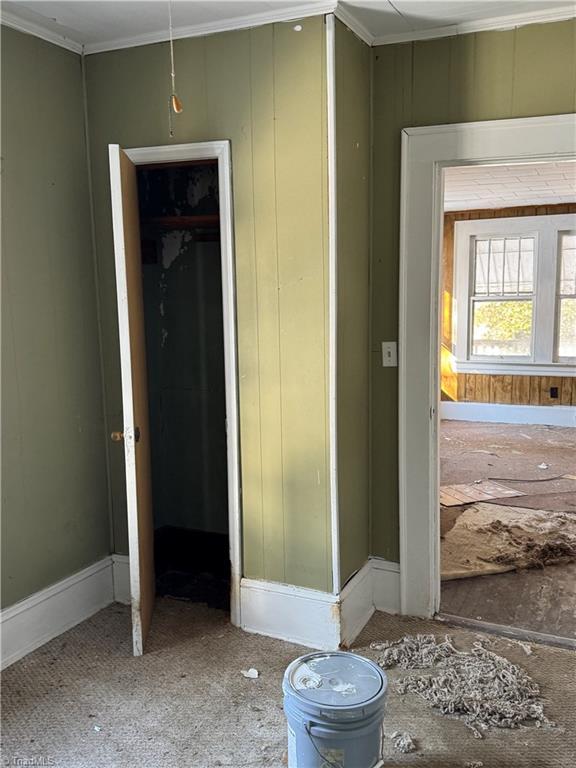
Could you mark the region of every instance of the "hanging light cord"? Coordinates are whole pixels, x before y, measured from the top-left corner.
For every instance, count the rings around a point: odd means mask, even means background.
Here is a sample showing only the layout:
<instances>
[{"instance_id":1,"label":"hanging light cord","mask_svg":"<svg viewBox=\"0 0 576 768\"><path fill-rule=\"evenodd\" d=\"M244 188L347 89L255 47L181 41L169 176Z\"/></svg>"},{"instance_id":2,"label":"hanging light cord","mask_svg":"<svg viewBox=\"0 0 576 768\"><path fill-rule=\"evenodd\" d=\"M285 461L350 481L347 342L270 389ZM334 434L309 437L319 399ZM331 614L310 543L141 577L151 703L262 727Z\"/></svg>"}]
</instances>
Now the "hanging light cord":
<instances>
[{"instance_id":1,"label":"hanging light cord","mask_svg":"<svg viewBox=\"0 0 576 768\"><path fill-rule=\"evenodd\" d=\"M172 14L172 0L168 0L169 26L170 60L171 58L171 73L172 93L171 95L175 94L175 73L174 60L173 37Z\"/></svg>"},{"instance_id":2,"label":"hanging light cord","mask_svg":"<svg viewBox=\"0 0 576 768\"><path fill-rule=\"evenodd\" d=\"M173 36L172 13L172 0L168 0L169 32L170 57L171 69L171 90L168 108L169 136L174 137L173 124L173 112L176 114L180 114L183 110L182 103L176 93L175 84L175 68L174 59Z\"/></svg>"}]
</instances>

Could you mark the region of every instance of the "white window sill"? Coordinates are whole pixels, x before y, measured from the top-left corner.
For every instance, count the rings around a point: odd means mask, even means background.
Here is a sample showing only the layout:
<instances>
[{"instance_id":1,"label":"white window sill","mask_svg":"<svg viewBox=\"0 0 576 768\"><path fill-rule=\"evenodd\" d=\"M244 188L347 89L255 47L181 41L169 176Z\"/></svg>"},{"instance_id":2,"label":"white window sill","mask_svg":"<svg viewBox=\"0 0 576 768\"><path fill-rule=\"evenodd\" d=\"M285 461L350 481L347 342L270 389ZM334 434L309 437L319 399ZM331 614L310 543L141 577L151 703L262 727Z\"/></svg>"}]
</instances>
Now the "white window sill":
<instances>
[{"instance_id":1,"label":"white window sill","mask_svg":"<svg viewBox=\"0 0 576 768\"><path fill-rule=\"evenodd\" d=\"M453 368L456 373L470 373L500 375L522 375L545 376L576 376L576 364L559 363L547 364L506 362L499 363L491 362L469 361L454 361Z\"/></svg>"}]
</instances>

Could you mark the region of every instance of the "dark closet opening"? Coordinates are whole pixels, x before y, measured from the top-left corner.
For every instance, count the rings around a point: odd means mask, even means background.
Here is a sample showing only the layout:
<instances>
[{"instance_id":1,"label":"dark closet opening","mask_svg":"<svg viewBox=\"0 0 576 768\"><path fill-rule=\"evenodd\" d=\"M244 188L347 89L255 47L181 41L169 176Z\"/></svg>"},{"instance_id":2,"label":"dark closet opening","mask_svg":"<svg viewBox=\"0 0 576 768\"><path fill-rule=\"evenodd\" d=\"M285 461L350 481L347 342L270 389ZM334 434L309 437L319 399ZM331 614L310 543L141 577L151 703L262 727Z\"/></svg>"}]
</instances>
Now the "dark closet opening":
<instances>
[{"instance_id":1,"label":"dark closet opening","mask_svg":"<svg viewBox=\"0 0 576 768\"><path fill-rule=\"evenodd\" d=\"M223 316L217 160L184 163L143 165L138 168L143 287L151 442L152 482L154 515L156 594L198 602L229 610L230 598L230 574Z\"/></svg>"}]
</instances>

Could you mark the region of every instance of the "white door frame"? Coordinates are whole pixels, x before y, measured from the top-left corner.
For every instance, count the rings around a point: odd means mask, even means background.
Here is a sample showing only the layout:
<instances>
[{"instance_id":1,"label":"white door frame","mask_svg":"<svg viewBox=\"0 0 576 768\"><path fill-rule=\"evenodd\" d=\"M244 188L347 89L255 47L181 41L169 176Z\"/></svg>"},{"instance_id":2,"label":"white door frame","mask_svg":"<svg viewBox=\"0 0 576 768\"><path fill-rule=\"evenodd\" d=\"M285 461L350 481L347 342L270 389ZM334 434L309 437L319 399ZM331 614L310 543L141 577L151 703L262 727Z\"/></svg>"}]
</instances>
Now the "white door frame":
<instances>
[{"instance_id":1,"label":"white door frame","mask_svg":"<svg viewBox=\"0 0 576 768\"><path fill-rule=\"evenodd\" d=\"M438 610L440 601L439 468L438 428L439 424L439 375L440 275L443 210L443 169L449 166L572 159L576 158L576 115L504 120L404 129L402 133L402 155L400 245L399 382L399 504L400 526L400 607L403 614L430 617Z\"/></svg>"},{"instance_id":2,"label":"white door frame","mask_svg":"<svg viewBox=\"0 0 576 768\"><path fill-rule=\"evenodd\" d=\"M163 162L176 163L192 160L216 159L218 164L220 231L222 278L222 294L224 342L228 491L229 529L231 572L231 623L241 626L240 584L242 572L240 483L240 466L236 313L232 188L231 154L229 141L214 141L184 144L122 149L135 165Z\"/></svg>"}]
</instances>

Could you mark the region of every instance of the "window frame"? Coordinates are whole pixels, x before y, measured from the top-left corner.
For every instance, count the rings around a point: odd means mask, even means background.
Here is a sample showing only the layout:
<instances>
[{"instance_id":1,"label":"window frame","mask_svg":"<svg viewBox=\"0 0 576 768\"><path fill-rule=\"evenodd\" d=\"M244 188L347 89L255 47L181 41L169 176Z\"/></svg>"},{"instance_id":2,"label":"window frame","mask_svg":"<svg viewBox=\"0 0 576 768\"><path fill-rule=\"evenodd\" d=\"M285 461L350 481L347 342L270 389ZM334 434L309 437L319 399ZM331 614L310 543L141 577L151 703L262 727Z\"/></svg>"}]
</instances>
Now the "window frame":
<instances>
[{"instance_id":1,"label":"window frame","mask_svg":"<svg viewBox=\"0 0 576 768\"><path fill-rule=\"evenodd\" d=\"M534 361L535 345L536 291L538 275L537 262L537 256L539 244L538 232L521 232L502 235L498 233L484 234L480 236L476 234L469 237L469 280L467 309L468 325L468 332L466 344L466 359L470 361L479 362L505 361L511 363L530 363ZM476 271L477 264L476 253L476 244L480 239L489 241L499 239L505 240L513 238L531 238L534 242L532 273L533 291L529 294L492 294L488 293L484 296L475 293ZM473 353L473 320L475 304L489 301L496 302L507 302L529 300L532 305L530 351L528 355L481 355ZM486 290L490 290L489 283Z\"/></svg>"},{"instance_id":2,"label":"window frame","mask_svg":"<svg viewBox=\"0 0 576 768\"><path fill-rule=\"evenodd\" d=\"M576 214L548 214L550 215L461 220L454 222L454 262L452 343L456 372L551 374L574 374L575 358L559 358L557 354L559 315L560 234L576 230ZM531 355L527 356L489 356L472 354L472 316L474 303L492 298L489 294L482 298L474 297L475 244L478 239L503 239L513 237L534 237L533 291ZM521 300L525 295L493 296L494 301Z\"/></svg>"},{"instance_id":3,"label":"window frame","mask_svg":"<svg viewBox=\"0 0 576 768\"><path fill-rule=\"evenodd\" d=\"M562 235L569 235L576 236L576 215L573 229L566 229L562 228L557 230L557 237L556 241L557 253L557 271L556 292L555 315L555 354L557 363L566 364L576 364L576 357L562 356L559 355L560 308L562 299L576 299L576 285L574 293L569 294L561 292L560 288L561 274L561 241Z\"/></svg>"}]
</instances>

